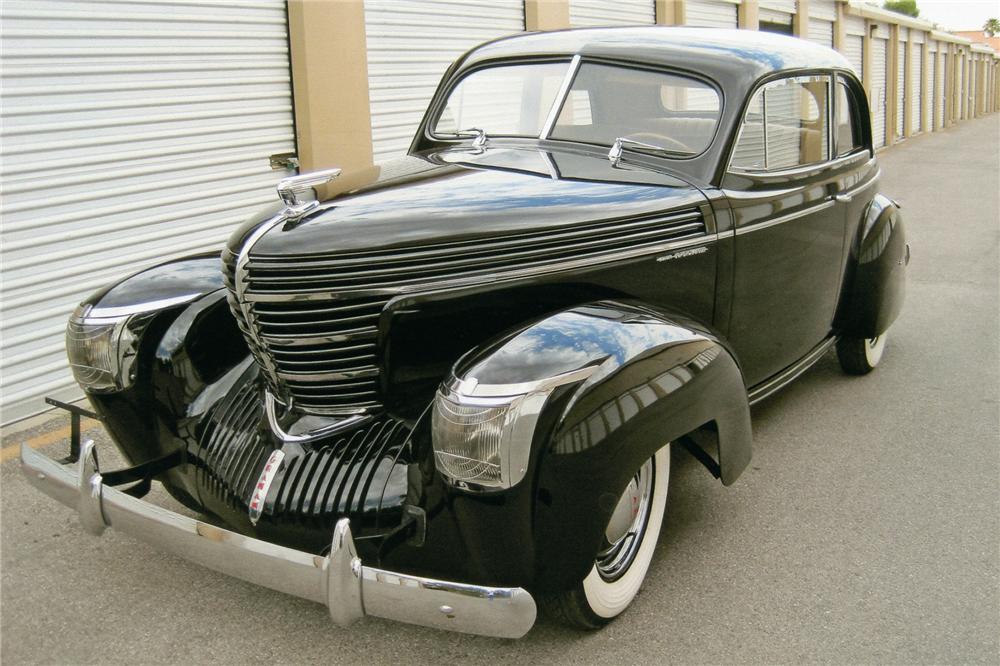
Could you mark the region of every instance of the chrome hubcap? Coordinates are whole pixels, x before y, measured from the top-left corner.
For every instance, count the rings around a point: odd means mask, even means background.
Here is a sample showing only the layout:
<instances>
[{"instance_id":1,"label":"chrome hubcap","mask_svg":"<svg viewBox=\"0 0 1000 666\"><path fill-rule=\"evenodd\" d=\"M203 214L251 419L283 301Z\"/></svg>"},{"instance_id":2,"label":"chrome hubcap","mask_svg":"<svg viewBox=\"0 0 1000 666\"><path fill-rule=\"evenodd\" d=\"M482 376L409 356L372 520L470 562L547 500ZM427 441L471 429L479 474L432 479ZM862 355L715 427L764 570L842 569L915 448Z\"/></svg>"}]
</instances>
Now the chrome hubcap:
<instances>
[{"instance_id":1,"label":"chrome hubcap","mask_svg":"<svg viewBox=\"0 0 1000 666\"><path fill-rule=\"evenodd\" d=\"M595 563L598 572L605 581L612 581L618 579L626 572L633 561L641 543L647 521L652 493L654 477L653 459L646 461L630 481L615 507L605 532L605 539L603 547L597 555Z\"/></svg>"}]
</instances>

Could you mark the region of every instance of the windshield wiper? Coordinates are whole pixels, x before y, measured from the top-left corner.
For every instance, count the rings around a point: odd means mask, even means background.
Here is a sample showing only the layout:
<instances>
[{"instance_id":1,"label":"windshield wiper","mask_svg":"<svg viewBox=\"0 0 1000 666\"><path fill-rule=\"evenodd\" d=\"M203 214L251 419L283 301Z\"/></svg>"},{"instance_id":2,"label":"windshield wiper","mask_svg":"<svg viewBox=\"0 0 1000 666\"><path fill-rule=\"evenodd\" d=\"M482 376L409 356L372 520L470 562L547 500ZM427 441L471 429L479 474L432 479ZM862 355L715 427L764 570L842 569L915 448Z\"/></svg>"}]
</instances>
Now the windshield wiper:
<instances>
[{"instance_id":1,"label":"windshield wiper","mask_svg":"<svg viewBox=\"0 0 1000 666\"><path fill-rule=\"evenodd\" d=\"M488 140L485 130L478 128L469 128L451 132L434 132L439 136L452 137L462 139L474 139L473 146L480 149L485 148Z\"/></svg>"},{"instance_id":2,"label":"windshield wiper","mask_svg":"<svg viewBox=\"0 0 1000 666\"><path fill-rule=\"evenodd\" d=\"M607 155L607 156L613 167L617 167L621 162L625 148L654 151L662 155L675 156L684 156L690 154L680 151L672 150L659 146L642 142L625 137L617 137Z\"/></svg>"}]
</instances>

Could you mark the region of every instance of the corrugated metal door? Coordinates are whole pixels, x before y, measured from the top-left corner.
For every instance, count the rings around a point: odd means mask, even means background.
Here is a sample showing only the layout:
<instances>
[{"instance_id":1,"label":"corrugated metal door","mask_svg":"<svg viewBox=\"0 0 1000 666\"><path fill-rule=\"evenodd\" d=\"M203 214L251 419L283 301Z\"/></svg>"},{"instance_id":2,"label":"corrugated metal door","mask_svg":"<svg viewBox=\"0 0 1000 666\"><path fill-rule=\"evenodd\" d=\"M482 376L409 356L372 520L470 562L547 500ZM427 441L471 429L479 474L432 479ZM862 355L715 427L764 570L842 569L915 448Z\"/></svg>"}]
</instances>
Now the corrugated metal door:
<instances>
[{"instance_id":1,"label":"corrugated metal door","mask_svg":"<svg viewBox=\"0 0 1000 666\"><path fill-rule=\"evenodd\" d=\"M685 24L690 26L705 27L738 28L738 6L732 3L715 0L688 0L685 6Z\"/></svg>"},{"instance_id":2,"label":"corrugated metal door","mask_svg":"<svg viewBox=\"0 0 1000 666\"><path fill-rule=\"evenodd\" d=\"M910 92L911 120L914 133L919 133L922 129L922 116L923 102L921 94L921 78L923 74L922 65L922 45L914 41L911 43L910 54L911 59L910 76Z\"/></svg>"},{"instance_id":3,"label":"corrugated metal door","mask_svg":"<svg viewBox=\"0 0 1000 666\"><path fill-rule=\"evenodd\" d=\"M876 38L872 40L871 47L872 60L871 73L871 89L872 97L870 101L873 117L873 137L875 148L886 146L887 69L888 63L888 51L889 43L887 39Z\"/></svg>"},{"instance_id":4,"label":"corrugated metal door","mask_svg":"<svg viewBox=\"0 0 1000 666\"><path fill-rule=\"evenodd\" d=\"M792 17L796 11L796 0L762 0L759 4L759 21L762 22L789 25L792 23Z\"/></svg>"},{"instance_id":5,"label":"corrugated metal door","mask_svg":"<svg viewBox=\"0 0 1000 666\"><path fill-rule=\"evenodd\" d=\"M852 68L860 79L863 72L863 37L858 35L849 34L845 36L844 47L844 54L850 63Z\"/></svg>"},{"instance_id":6,"label":"corrugated metal door","mask_svg":"<svg viewBox=\"0 0 1000 666\"><path fill-rule=\"evenodd\" d=\"M650 25L655 23L655 9L654 0L616 0L612 3L605 0L570 0L569 7L571 27L590 27L624 25Z\"/></svg>"},{"instance_id":7,"label":"corrugated metal door","mask_svg":"<svg viewBox=\"0 0 1000 666\"><path fill-rule=\"evenodd\" d=\"M442 76L450 64L464 52L485 41L524 30L524 0L492 0L487 3L475 0L365 0L365 10L370 101L374 158L377 163L403 155L409 147L418 124Z\"/></svg>"},{"instance_id":8,"label":"corrugated metal door","mask_svg":"<svg viewBox=\"0 0 1000 666\"><path fill-rule=\"evenodd\" d=\"M928 84L928 99L925 100L925 104L926 113L929 114L931 130L936 131L939 125L937 114L938 99L940 95L938 85L938 76L940 68L936 42L932 41L929 44L929 51L928 62L930 70Z\"/></svg>"},{"instance_id":9,"label":"corrugated metal door","mask_svg":"<svg viewBox=\"0 0 1000 666\"><path fill-rule=\"evenodd\" d=\"M812 0L809 5L809 13L810 17L808 35L809 40L827 47L833 47L834 24L837 13L835 0Z\"/></svg>"},{"instance_id":10,"label":"corrugated metal door","mask_svg":"<svg viewBox=\"0 0 1000 666\"><path fill-rule=\"evenodd\" d=\"M949 57L947 53L942 52L939 56L939 68L936 76L937 80L937 95L935 99L937 108L937 127L943 128L945 121L945 104L947 96L948 85L950 81L949 67ZM944 44L942 44L940 49L944 50Z\"/></svg>"},{"instance_id":11,"label":"corrugated metal door","mask_svg":"<svg viewBox=\"0 0 1000 666\"><path fill-rule=\"evenodd\" d=\"M905 72L905 62L907 46L907 42L902 41L902 35L898 46L896 80L896 137L903 137L904 127L906 87Z\"/></svg>"},{"instance_id":12,"label":"corrugated metal door","mask_svg":"<svg viewBox=\"0 0 1000 666\"><path fill-rule=\"evenodd\" d=\"M0 16L4 46L2 171L3 187L2 405L4 423L44 410L43 396L76 397L80 394L67 368L63 339L66 320L81 298L109 281L171 257L221 248L232 228L265 203L275 200L274 183L287 173L270 170L268 155L295 150L285 0L258 0L252 3L121 1L4 0Z\"/></svg>"},{"instance_id":13,"label":"corrugated metal door","mask_svg":"<svg viewBox=\"0 0 1000 666\"><path fill-rule=\"evenodd\" d=\"M831 48L833 47L834 25L832 22L821 19L810 18L808 34L808 40L817 44Z\"/></svg>"}]
</instances>

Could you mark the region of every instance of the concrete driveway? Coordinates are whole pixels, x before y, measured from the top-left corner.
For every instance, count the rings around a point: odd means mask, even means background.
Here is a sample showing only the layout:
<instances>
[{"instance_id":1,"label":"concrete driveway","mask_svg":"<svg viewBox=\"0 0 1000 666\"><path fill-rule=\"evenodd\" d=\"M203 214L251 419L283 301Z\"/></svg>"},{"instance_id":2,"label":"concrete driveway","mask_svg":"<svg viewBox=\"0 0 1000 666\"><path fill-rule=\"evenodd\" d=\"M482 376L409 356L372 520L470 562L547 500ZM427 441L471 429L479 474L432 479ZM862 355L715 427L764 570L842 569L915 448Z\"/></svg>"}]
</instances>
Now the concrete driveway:
<instances>
[{"instance_id":1,"label":"concrete driveway","mask_svg":"<svg viewBox=\"0 0 1000 666\"><path fill-rule=\"evenodd\" d=\"M214 574L109 530L101 540L83 534L73 513L25 485L12 459L2 465L2 653L3 663L433 663L492 664L889 662L894 663L997 663L1000 658L1000 406L998 402L998 241L1000 237L1000 114L915 139L882 155L883 191L901 201L912 248L907 307L892 332L882 367L864 379L844 376L832 353L788 389L754 410L755 454L752 466L734 487L724 488L677 451L666 524L647 583L630 612L601 632L585 634L543 623L518 642L455 635L371 619L344 630L330 624L323 608ZM26 432L37 444L60 438ZM47 450L61 457L65 445L56 443Z\"/></svg>"}]
</instances>

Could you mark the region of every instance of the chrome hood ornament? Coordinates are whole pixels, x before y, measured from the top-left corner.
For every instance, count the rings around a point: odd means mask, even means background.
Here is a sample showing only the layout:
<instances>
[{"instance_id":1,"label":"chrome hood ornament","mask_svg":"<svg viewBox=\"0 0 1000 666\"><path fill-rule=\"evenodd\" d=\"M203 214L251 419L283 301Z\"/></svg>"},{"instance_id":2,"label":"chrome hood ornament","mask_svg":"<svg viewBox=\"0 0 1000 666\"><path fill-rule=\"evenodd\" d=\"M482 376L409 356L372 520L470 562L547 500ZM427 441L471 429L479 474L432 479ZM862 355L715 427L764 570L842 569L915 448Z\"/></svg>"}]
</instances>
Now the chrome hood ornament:
<instances>
[{"instance_id":1,"label":"chrome hood ornament","mask_svg":"<svg viewBox=\"0 0 1000 666\"><path fill-rule=\"evenodd\" d=\"M315 193L315 188L324 185L338 177L343 171L338 168L322 170L285 178L279 182L276 189L279 197L286 206L281 215L286 219L296 219L320 204Z\"/></svg>"}]
</instances>

